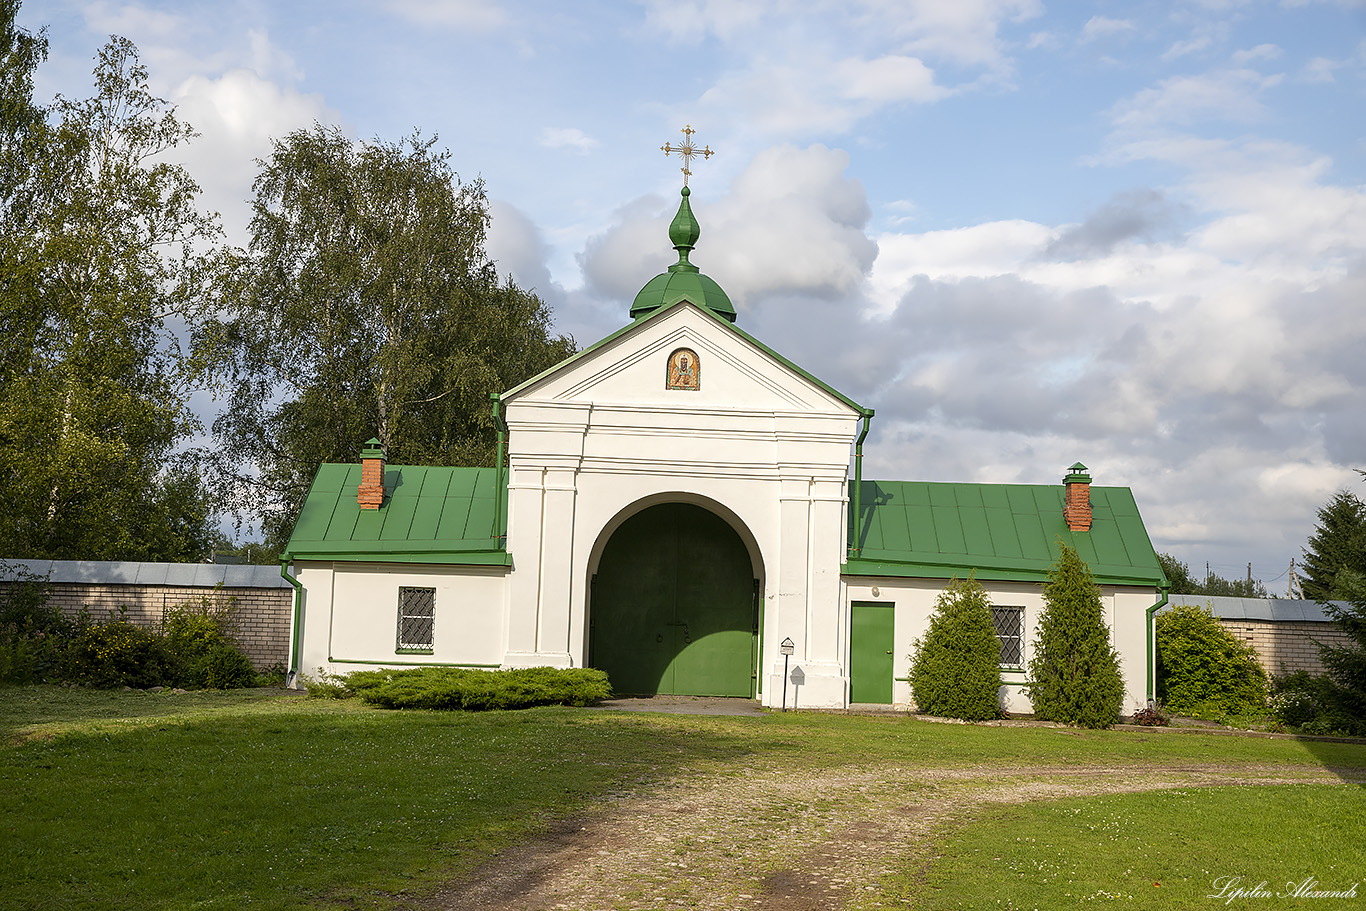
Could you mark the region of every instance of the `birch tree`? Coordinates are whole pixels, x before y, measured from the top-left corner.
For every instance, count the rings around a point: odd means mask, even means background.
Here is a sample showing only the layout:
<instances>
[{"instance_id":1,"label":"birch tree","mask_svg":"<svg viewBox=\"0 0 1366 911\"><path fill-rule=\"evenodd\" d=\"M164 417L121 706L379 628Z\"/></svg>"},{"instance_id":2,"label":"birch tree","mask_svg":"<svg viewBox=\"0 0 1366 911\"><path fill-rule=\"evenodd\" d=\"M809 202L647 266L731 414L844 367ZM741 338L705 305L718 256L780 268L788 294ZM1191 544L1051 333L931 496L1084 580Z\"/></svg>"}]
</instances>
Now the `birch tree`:
<instances>
[{"instance_id":1,"label":"birch tree","mask_svg":"<svg viewBox=\"0 0 1366 911\"><path fill-rule=\"evenodd\" d=\"M237 258L230 310L198 335L199 351L227 402L215 425L217 486L242 519L261 519L268 544L282 546L319 464L356 461L362 442L377 436L392 462L412 464L492 464L495 435L488 395L516 384L573 352L572 340L550 334L550 311L539 298L498 275L485 250L489 206L482 181L462 182L433 138L414 134L398 142L353 142L334 127L316 126L279 139L256 179L250 247Z\"/></svg>"},{"instance_id":2,"label":"birch tree","mask_svg":"<svg viewBox=\"0 0 1366 911\"><path fill-rule=\"evenodd\" d=\"M175 449L198 425L186 404L189 391L175 328L205 306L218 234L216 219L195 207L199 188L185 169L160 157L195 135L165 102L149 93L146 73L131 42L115 37L97 54L94 95L77 101L61 97L37 120L16 107L9 86L31 87L31 67L38 63L34 38L12 28L15 3L5 9L6 118L18 111L4 167L4 240L0 244L0 302L6 343L0 350L0 548L7 556L91 559L197 559L213 533L209 509L193 469L175 460ZM8 70L19 53L19 73Z\"/></svg>"}]
</instances>

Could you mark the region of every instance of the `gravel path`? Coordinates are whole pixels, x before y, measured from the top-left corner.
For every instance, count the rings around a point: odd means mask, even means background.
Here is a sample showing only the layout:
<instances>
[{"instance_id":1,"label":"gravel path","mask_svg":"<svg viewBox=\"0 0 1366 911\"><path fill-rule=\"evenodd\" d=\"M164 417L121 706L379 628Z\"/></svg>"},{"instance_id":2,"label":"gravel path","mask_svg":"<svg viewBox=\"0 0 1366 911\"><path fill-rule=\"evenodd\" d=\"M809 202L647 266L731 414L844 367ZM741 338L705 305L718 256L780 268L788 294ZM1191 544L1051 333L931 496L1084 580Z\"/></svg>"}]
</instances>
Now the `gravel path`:
<instances>
[{"instance_id":1,"label":"gravel path","mask_svg":"<svg viewBox=\"0 0 1366 911\"><path fill-rule=\"evenodd\" d=\"M648 794L623 795L592 816L564 822L545 837L505 853L462 882L453 883L413 908L423 911L590 911L685 908L713 911L760 908L776 911L834 911L857 906L860 893L893 865L932 856L936 832L984 804L1026 802L1056 798L1198 786L1342 781L1329 771L1314 767L1199 765L1166 768L1050 767L929 769L880 766L811 771L757 768L686 777Z\"/></svg>"}]
</instances>

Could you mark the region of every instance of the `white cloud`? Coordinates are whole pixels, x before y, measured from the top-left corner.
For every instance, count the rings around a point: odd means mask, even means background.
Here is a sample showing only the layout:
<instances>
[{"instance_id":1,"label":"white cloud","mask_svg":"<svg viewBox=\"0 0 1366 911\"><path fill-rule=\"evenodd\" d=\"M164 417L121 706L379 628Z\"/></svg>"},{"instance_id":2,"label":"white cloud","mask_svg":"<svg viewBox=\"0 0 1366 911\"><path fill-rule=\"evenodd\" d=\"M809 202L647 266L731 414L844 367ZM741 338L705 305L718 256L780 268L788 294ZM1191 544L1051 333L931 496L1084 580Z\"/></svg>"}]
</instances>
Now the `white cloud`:
<instances>
[{"instance_id":1,"label":"white cloud","mask_svg":"<svg viewBox=\"0 0 1366 911\"><path fill-rule=\"evenodd\" d=\"M1334 72L1344 66L1344 62L1323 57L1315 57L1305 64L1299 75L1299 79L1304 82L1315 83L1331 83L1335 81Z\"/></svg>"},{"instance_id":2,"label":"white cloud","mask_svg":"<svg viewBox=\"0 0 1366 911\"><path fill-rule=\"evenodd\" d=\"M261 78L253 71L238 68L215 78L194 75L179 86L171 97L183 119L192 124L201 136L182 150L181 157L203 187L205 204L221 213L231 241L244 244L250 215L248 203L257 169L254 160L269 158L273 141L293 130L310 126L316 120L327 123L339 122L341 114L329 108L320 95L300 93Z\"/></svg>"},{"instance_id":3,"label":"white cloud","mask_svg":"<svg viewBox=\"0 0 1366 911\"><path fill-rule=\"evenodd\" d=\"M1240 66L1258 60L1273 60L1282 56L1282 49L1275 44L1263 43L1248 49L1235 52L1232 56L1233 62Z\"/></svg>"},{"instance_id":4,"label":"white cloud","mask_svg":"<svg viewBox=\"0 0 1366 911\"><path fill-rule=\"evenodd\" d=\"M703 231L691 261L720 283L740 309L773 294L794 293L829 299L857 292L877 254L877 245L864 231L871 214L862 185L844 175L848 154L819 145L804 149L780 145L760 152L734 181L727 195L706 205L705 217L698 217ZM667 227L678 202L645 197L618 211L613 228L590 240L579 260L589 287L604 296L630 300L647 279L675 260L667 240Z\"/></svg>"},{"instance_id":5,"label":"white cloud","mask_svg":"<svg viewBox=\"0 0 1366 911\"><path fill-rule=\"evenodd\" d=\"M919 59L902 56L885 56L872 60L848 59L835 64L837 79L843 86L842 94L847 98L882 103L901 101L929 102L942 98L946 93L942 87L935 85L933 72Z\"/></svg>"},{"instance_id":6,"label":"white cloud","mask_svg":"<svg viewBox=\"0 0 1366 911\"><path fill-rule=\"evenodd\" d=\"M379 8L390 11L419 25L452 28L466 28L480 30L493 29L506 23L506 16L498 4L492 0L387 0L376 4Z\"/></svg>"},{"instance_id":7,"label":"white cloud","mask_svg":"<svg viewBox=\"0 0 1366 911\"><path fill-rule=\"evenodd\" d=\"M539 145L549 148L569 148L581 155L598 146L599 142L586 134L582 130L575 128L563 128L545 127L541 131L538 141Z\"/></svg>"},{"instance_id":8,"label":"white cloud","mask_svg":"<svg viewBox=\"0 0 1366 911\"><path fill-rule=\"evenodd\" d=\"M968 66L1002 69L1009 65L998 33L1003 22L1018 23L1042 15L1044 6L1037 0L894 0L664 0L645 0L647 26L678 41L697 42L710 35L724 42L742 42L765 53L800 40L803 46L791 48L794 59L826 45L830 34L848 35L870 45L891 39L900 50ZM812 34L805 34L801 26L812 26Z\"/></svg>"},{"instance_id":9,"label":"white cloud","mask_svg":"<svg viewBox=\"0 0 1366 911\"><path fill-rule=\"evenodd\" d=\"M768 0L645 0L647 24L653 29L664 32L674 40L693 43L702 39L709 33L723 40L728 40L757 26L765 16L779 5Z\"/></svg>"},{"instance_id":10,"label":"white cloud","mask_svg":"<svg viewBox=\"0 0 1366 911\"><path fill-rule=\"evenodd\" d=\"M1170 60L1206 49L1213 43L1208 35L1202 35L1194 38L1174 43L1162 55L1162 60Z\"/></svg>"},{"instance_id":11,"label":"white cloud","mask_svg":"<svg viewBox=\"0 0 1366 911\"><path fill-rule=\"evenodd\" d=\"M96 34L134 36L141 42L146 40L174 42L176 38L184 35L189 24L185 16L161 10L150 9L138 3L124 3L114 4L101 0L83 5L82 12L88 25Z\"/></svg>"},{"instance_id":12,"label":"white cloud","mask_svg":"<svg viewBox=\"0 0 1366 911\"><path fill-rule=\"evenodd\" d=\"M534 290L543 297L557 295L547 264L549 251L541 232L527 216L514 206L501 200L491 199L489 203L490 222L486 240L486 250L501 274L510 276L524 289Z\"/></svg>"},{"instance_id":13,"label":"white cloud","mask_svg":"<svg viewBox=\"0 0 1366 911\"><path fill-rule=\"evenodd\" d=\"M1118 19L1102 16L1092 16L1083 27L1078 40L1082 43L1088 43L1106 37L1133 31L1137 28L1132 21L1127 19Z\"/></svg>"},{"instance_id":14,"label":"white cloud","mask_svg":"<svg viewBox=\"0 0 1366 911\"><path fill-rule=\"evenodd\" d=\"M916 53L946 60L962 65L999 69L1009 66L999 34L1002 22L1020 23L1042 15L1044 6L1036 0L958 0L954 2L931 0L873 0L866 4L871 27L877 27L879 18L891 26L894 34L907 40L906 49Z\"/></svg>"},{"instance_id":15,"label":"white cloud","mask_svg":"<svg viewBox=\"0 0 1366 911\"><path fill-rule=\"evenodd\" d=\"M1179 76L1163 80L1158 87L1144 90L1112 107L1111 116L1117 127L1136 132L1168 125L1184 126L1214 119L1237 122L1252 122L1262 119L1266 113L1266 108L1259 95L1283 81L1279 75L1265 76L1248 69L1231 69L1193 76Z\"/></svg>"}]
</instances>

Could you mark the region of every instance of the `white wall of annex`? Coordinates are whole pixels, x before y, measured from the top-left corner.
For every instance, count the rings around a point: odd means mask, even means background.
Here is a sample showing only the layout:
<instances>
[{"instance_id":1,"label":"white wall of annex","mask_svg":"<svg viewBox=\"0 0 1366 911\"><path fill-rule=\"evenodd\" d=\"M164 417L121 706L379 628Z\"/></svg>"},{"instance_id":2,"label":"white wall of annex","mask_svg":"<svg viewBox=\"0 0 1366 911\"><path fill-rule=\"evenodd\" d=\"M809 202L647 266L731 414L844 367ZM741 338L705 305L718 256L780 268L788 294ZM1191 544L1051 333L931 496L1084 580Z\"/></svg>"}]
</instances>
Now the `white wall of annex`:
<instances>
[{"instance_id":1,"label":"white wall of annex","mask_svg":"<svg viewBox=\"0 0 1366 911\"><path fill-rule=\"evenodd\" d=\"M508 579L506 567L448 566L425 564L356 563L304 564L297 575L306 588L302 672L312 675L413 664L450 665L499 665L503 658ZM414 655L397 650L398 592L403 586L435 588L433 647L431 654Z\"/></svg>"},{"instance_id":2,"label":"white wall of annex","mask_svg":"<svg viewBox=\"0 0 1366 911\"><path fill-rule=\"evenodd\" d=\"M894 603L894 678L908 678L914 641L926 633L939 596L947 583L942 580L906 579L891 577L845 577L847 601ZM1155 590L1101 586L1102 605L1125 682L1125 695L1120 712L1126 715L1146 704L1146 611L1156 599ZM1023 662L1026 666L1033 656L1039 621L1044 605L1041 583L981 581L993 605L1024 607ZM1029 713L1033 709L1022 688L1027 678L1023 670L1003 669L1003 708L1010 713ZM909 685L904 679L893 681L893 706L908 709L914 706Z\"/></svg>"}]
</instances>

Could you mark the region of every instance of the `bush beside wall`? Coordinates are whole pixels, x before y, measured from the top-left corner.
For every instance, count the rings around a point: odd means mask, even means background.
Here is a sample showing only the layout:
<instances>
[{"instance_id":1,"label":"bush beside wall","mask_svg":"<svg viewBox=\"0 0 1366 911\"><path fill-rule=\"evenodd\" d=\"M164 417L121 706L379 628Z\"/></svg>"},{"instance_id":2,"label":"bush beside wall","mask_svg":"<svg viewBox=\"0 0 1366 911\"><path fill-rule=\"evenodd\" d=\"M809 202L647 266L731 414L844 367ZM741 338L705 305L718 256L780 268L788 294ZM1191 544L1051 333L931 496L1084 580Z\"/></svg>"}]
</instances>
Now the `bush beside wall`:
<instances>
[{"instance_id":1,"label":"bush beside wall","mask_svg":"<svg viewBox=\"0 0 1366 911\"><path fill-rule=\"evenodd\" d=\"M963 580L953 579L939 597L925 637L914 642L910 674L912 693L917 709L927 714L976 721L1002 717L998 694L1003 683L999 672L1000 642L995 633L988 594L973 577Z\"/></svg>"}]
</instances>

